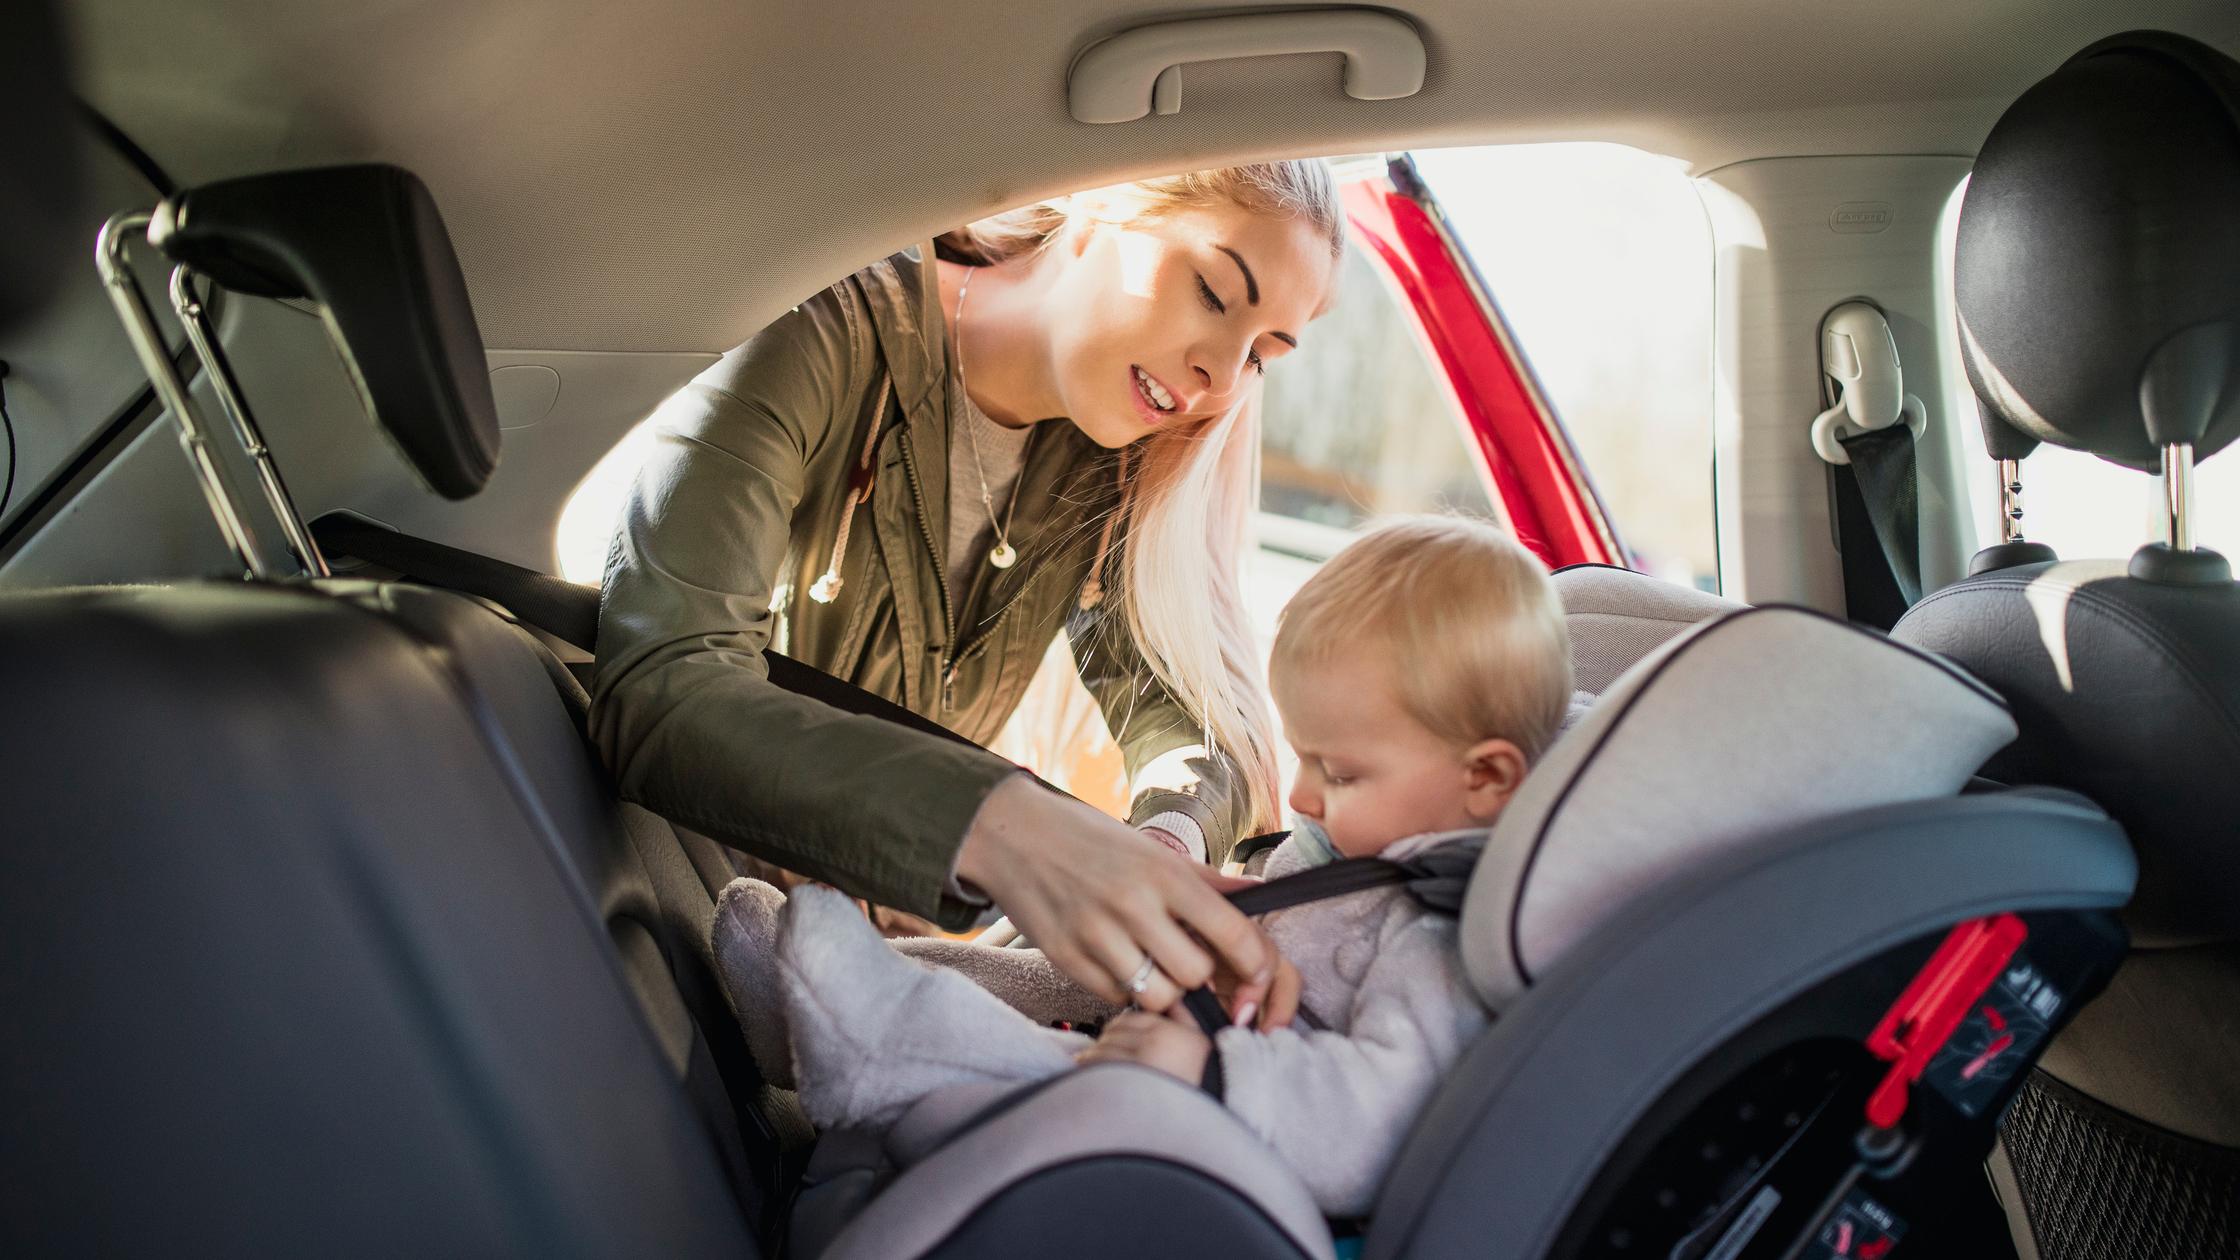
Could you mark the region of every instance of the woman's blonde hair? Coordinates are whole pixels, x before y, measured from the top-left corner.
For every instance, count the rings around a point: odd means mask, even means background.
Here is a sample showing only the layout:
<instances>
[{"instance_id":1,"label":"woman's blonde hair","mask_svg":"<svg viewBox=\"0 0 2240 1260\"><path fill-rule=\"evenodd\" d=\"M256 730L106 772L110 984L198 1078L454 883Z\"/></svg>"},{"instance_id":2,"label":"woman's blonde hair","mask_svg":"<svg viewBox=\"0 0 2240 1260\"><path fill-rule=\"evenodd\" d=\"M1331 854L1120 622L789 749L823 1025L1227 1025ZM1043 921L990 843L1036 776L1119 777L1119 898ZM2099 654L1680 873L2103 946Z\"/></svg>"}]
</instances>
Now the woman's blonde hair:
<instances>
[{"instance_id":1,"label":"woman's blonde hair","mask_svg":"<svg viewBox=\"0 0 2240 1260\"><path fill-rule=\"evenodd\" d=\"M1458 517L1397 517L1373 527L1310 577L1282 612L1270 664L1271 675L1297 677L1336 653L1366 653L1390 663L1401 707L1425 728L1460 746L1498 737L1514 742L1530 761L1537 761L1559 731L1574 685L1565 614L1543 564L1517 541L1490 523Z\"/></svg>"},{"instance_id":2,"label":"woman's blonde hair","mask_svg":"<svg viewBox=\"0 0 2240 1260\"><path fill-rule=\"evenodd\" d=\"M1239 568L1260 490L1260 391L1256 388L1227 413L1193 428L1159 431L1122 456L1125 484L1115 519L1126 627L1158 681L1194 711L1207 747L1225 752L1240 769L1254 831L1271 829L1279 823L1281 795L1273 724L1252 624L1241 594ZM1031 254L1054 240L1075 217L1090 214L1138 222L1186 209L1233 205L1255 215L1297 219L1312 225L1328 243L1334 260L1345 248L1344 216L1332 171L1320 160L1296 160L1204 170L1125 184L1010 210L948 233L937 242L943 253L974 264L993 265ZM1103 570L1102 548L1091 591Z\"/></svg>"}]
</instances>

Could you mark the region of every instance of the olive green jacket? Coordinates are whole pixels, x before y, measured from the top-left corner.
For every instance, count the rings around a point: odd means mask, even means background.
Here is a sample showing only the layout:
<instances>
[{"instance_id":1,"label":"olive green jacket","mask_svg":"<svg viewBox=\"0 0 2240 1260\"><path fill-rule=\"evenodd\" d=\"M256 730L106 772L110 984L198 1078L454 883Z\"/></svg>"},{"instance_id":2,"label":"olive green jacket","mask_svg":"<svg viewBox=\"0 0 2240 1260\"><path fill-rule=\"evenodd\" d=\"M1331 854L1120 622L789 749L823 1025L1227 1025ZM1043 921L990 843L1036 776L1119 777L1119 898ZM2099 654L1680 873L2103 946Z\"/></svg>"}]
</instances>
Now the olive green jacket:
<instances>
[{"instance_id":1,"label":"olive green jacket","mask_svg":"<svg viewBox=\"0 0 2240 1260\"><path fill-rule=\"evenodd\" d=\"M822 705L769 684L762 649L771 646L985 743L1001 730L1060 628L1123 750L1131 781L1161 754L1203 743L1197 722L1153 677L1127 632L1118 596L1080 608L1104 517L1118 501L1117 460L1066 422L1038 424L1027 448L1010 535L1022 559L1006 571L980 565L969 591L949 590L945 559L953 371L929 246L872 265L806 302L724 357L659 408L651 452L630 494L605 570L590 728L625 797L683 824L863 897L962 927L978 912L951 877L961 838L987 792L1017 768L1003 758ZM1190 757L1196 783L1136 793L1131 820L1179 809L1199 821L1215 863L1237 840L1246 807L1240 779L1226 757ZM831 562L844 513L851 516L836 598L823 603L806 595ZM874 422L869 503L856 507L849 493ZM1114 584L1122 567L1108 554L1103 581Z\"/></svg>"}]
</instances>

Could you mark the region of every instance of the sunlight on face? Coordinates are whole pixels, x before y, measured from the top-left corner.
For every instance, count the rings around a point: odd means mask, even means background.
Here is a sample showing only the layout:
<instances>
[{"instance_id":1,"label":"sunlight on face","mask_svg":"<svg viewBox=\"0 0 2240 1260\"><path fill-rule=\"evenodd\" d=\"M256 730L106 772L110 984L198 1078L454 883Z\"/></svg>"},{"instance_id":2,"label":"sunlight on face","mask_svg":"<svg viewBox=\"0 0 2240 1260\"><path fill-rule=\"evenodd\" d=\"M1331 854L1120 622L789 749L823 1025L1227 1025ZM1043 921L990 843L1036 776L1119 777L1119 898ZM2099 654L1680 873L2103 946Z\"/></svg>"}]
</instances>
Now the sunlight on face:
<instances>
[{"instance_id":1,"label":"sunlight on face","mask_svg":"<svg viewBox=\"0 0 2240 1260\"><path fill-rule=\"evenodd\" d=\"M1115 247L1118 256L1119 286L1122 293L1136 299L1150 299L1153 295L1163 250L1161 241L1153 235L1142 232L1123 231L1118 234Z\"/></svg>"}]
</instances>

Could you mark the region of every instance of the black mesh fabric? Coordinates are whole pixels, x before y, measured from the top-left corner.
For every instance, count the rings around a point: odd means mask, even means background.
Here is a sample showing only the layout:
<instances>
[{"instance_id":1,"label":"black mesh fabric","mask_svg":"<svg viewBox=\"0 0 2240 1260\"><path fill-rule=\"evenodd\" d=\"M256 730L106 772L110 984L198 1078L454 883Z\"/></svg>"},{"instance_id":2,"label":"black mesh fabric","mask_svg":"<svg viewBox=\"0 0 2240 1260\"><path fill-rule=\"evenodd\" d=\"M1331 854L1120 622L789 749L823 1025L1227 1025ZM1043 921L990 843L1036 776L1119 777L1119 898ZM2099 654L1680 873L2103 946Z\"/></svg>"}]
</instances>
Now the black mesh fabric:
<instances>
[{"instance_id":1,"label":"black mesh fabric","mask_svg":"<svg viewBox=\"0 0 2240 1260\"><path fill-rule=\"evenodd\" d=\"M2042 1073L2034 1073L2015 1101L2002 1132L2042 1260L2232 1260L2240 1255L2240 1151L2200 1142L2138 1121L2073 1090Z\"/></svg>"}]
</instances>

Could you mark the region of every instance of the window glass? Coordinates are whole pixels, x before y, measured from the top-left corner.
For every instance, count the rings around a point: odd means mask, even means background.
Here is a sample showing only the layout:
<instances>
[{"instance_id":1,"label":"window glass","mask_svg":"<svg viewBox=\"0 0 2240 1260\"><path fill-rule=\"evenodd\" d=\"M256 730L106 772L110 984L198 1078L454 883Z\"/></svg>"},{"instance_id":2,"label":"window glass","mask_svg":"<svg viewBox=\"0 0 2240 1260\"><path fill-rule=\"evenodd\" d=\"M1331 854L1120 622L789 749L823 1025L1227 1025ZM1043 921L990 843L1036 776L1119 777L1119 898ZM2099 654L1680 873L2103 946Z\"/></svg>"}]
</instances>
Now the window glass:
<instances>
[{"instance_id":1,"label":"window glass","mask_svg":"<svg viewBox=\"0 0 2240 1260\"><path fill-rule=\"evenodd\" d=\"M1481 459L1467 446L1459 418L1389 280L1358 246L1349 246L1340 270L1336 303L1313 326L1303 352L1273 364L1265 385L1262 512L1279 520L1348 530L1374 517L1396 513L1456 510L1491 516L1494 510Z\"/></svg>"},{"instance_id":2,"label":"window glass","mask_svg":"<svg viewBox=\"0 0 2240 1260\"><path fill-rule=\"evenodd\" d=\"M1554 144L1421 151L1414 160L1495 297L1552 406L1566 427L1639 567L1673 580L1716 589L1716 543L1712 477L1712 240L1701 204L1680 163L1615 144Z\"/></svg>"},{"instance_id":3,"label":"window glass","mask_svg":"<svg viewBox=\"0 0 2240 1260\"><path fill-rule=\"evenodd\" d=\"M87 142L83 151L91 195L85 204L101 209L87 218L81 250L74 251L53 302L25 325L11 330L0 343L0 358L10 365L4 387L13 445L0 444L0 485L8 485L7 503L0 505L0 526L22 517L60 473L150 385L93 266L93 242L102 217L111 210L152 205L160 198L137 172L106 147ZM175 349L184 339L164 300L168 270L161 255L143 245L130 255L142 288L156 307L158 328Z\"/></svg>"}]
</instances>

